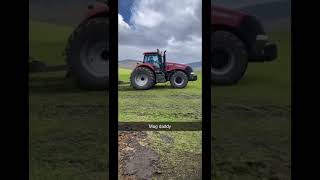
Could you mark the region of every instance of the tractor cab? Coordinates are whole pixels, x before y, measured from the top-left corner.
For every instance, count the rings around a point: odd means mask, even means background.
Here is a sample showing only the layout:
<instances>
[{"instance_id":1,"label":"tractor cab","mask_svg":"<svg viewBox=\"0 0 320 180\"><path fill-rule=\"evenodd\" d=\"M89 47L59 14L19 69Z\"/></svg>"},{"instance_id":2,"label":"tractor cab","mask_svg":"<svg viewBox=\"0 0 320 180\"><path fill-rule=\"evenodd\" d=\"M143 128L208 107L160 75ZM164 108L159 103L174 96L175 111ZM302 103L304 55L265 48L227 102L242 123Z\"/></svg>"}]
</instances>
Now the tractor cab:
<instances>
[{"instance_id":1,"label":"tractor cab","mask_svg":"<svg viewBox=\"0 0 320 180\"><path fill-rule=\"evenodd\" d=\"M155 71L161 72L165 72L166 56L166 52L165 50L162 56L162 53L158 49L157 52L145 52L144 55L143 63L147 63L152 65L154 67Z\"/></svg>"}]
</instances>

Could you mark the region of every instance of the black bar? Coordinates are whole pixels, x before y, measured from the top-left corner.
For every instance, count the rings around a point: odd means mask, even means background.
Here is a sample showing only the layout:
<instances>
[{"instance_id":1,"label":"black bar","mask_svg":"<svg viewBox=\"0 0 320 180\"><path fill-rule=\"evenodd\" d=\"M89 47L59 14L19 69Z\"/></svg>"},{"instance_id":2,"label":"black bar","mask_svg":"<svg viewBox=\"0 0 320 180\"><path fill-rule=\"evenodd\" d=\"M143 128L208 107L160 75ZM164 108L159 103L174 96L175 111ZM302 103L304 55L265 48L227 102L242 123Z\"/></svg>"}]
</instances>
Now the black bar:
<instances>
[{"instance_id":1,"label":"black bar","mask_svg":"<svg viewBox=\"0 0 320 180\"><path fill-rule=\"evenodd\" d=\"M109 179L118 179L118 135L117 137L118 131L118 1L109 1L110 19L109 33L110 42L109 40L110 52L109 81Z\"/></svg>"},{"instance_id":2,"label":"black bar","mask_svg":"<svg viewBox=\"0 0 320 180\"><path fill-rule=\"evenodd\" d=\"M210 53L211 41L210 43L211 37L210 27L211 23L211 1L202 1L202 65L203 73L202 78L203 76L202 83L202 112L203 118L202 126L203 124L202 131L202 169L203 175L202 179L211 179L211 60Z\"/></svg>"}]
</instances>

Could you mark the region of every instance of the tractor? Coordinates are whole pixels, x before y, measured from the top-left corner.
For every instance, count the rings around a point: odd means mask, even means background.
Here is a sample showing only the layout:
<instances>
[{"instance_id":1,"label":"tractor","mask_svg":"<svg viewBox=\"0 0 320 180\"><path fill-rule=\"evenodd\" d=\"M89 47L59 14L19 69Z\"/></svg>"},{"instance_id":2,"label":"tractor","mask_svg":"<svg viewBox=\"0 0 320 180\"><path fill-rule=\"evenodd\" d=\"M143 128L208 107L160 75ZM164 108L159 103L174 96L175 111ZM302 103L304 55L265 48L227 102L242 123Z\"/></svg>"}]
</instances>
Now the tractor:
<instances>
[{"instance_id":1,"label":"tractor","mask_svg":"<svg viewBox=\"0 0 320 180\"><path fill-rule=\"evenodd\" d=\"M263 62L275 60L277 56L277 49L276 45L270 42L264 29L260 22L253 16L245 13L216 6L212 6L211 9L211 63L211 79L213 84L230 85L235 84L244 76L249 62ZM68 74L73 76L82 87L89 89L103 89L107 87L109 82L109 8L106 2L98 2L88 6L88 10L82 23L76 29L70 37L65 52L66 56L66 60L69 70Z\"/></svg>"},{"instance_id":2,"label":"tractor","mask_svg":"<svg viewBox=\"0 0 320 180\"><path fill-rule=\"evenodd\" d=\"M277 56L277 47L274 43L270 42L264 28L257 18L243 12L236 11L216 6L211 6L211 57L212 61L211 66L211 77L212 83L222 85L228 85L235 84L242 78L246 71L249 62L266 62L275 60Z\"/></svg>"},{"instance_id":3,"label":"tractor","mask_svg":"<svg viewBox=\"0 0 320 180\"><path fill-rule=\"evenodd\" d=\"M143 53L144 57L142 63L138 63L132 72L130 76L130 83L132 87L138 90L146 90L152 88L155 84L160 83L164 83L170 80L170 83L173 88L177 88L181 89L186 87L189 81L197 81L197 75L193 71L193 70L190 66L176 63L166 62L166 50L163 53L158 50L155 52L147 52Z\"/></svg>"}]
</instances>

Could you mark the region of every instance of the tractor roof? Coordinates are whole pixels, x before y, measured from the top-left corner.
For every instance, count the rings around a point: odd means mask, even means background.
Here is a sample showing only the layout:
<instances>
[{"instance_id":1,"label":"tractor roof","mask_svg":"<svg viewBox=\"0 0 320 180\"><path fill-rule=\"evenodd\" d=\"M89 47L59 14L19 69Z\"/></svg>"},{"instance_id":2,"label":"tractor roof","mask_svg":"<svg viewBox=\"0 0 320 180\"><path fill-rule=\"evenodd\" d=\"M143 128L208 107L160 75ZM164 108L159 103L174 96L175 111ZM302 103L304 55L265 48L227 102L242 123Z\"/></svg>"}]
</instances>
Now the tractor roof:
<instances>
[{"instance_id":1,"label":"tractor roof","mask_svg":"<svg viewBox=\"0 0 320 180\"><path fill-rule=\"evenodd\" d=\"M145 55L152 54L160 54L157 52L144 52L143 54Z\"/></svg>"}]
</instances>

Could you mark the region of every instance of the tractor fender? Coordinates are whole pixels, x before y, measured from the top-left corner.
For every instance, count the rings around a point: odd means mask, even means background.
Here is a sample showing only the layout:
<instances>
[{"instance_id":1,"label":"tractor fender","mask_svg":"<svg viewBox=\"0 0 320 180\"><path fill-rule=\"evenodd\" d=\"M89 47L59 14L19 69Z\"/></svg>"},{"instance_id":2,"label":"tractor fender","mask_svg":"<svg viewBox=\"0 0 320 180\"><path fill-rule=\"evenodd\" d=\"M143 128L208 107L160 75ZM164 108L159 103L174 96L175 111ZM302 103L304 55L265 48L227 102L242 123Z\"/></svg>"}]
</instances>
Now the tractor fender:
<instances>
[{"instance_id":1,"label":"tractor fender","mask_svg":"<svg viewBox=\"0 0 320 180\"><path fill-rule=\"evenodd\" d=\"M223 24L223 25L231 27L238 27L242 21L244 17L249 16L245 13L228 9L223 7L217 6L211 6L211 25L219 25Z\"/></svg>"},{"instance_id":2,"label":"tractor fender","mask_svg":"<svg viewBox=\"0 0 320 180\"><path fill-rule=\"evenodd\" d=\"M168 74L168 79L169 81L171 77L175 72L180 71L184 72L189 78L189 74L184 70L186 69L176 69L168 72L169 76Z\"/></svg>"},{"instance_id":3,"label":"tractor fender","mask_svg":"<svg viewBox=\"0 0 320 180\"><path fill-rule=\"evenodd\" d=\"M97 2L93 4L88 6L88 8L85 14L85 18L86 20L89 19L97 17L108 17L109 15L109 6L106 4L101 2Z\"/></svg>"},{"instance_id":4,"label":"tractor fender","mask_svg":"<svg viewBox=\"0 0 320 180\"><path fill-rule=\"evenodd\" d=\"M169 62L167 62L166 65L166 72L169 74L168 77L170 79L172 74L177 71L181 71L185 73L186 73L187 76L189 76L188 70L187 70L189 66L182 64L175 63Z\"/></svg>"},{"instance_id":5,"label":"tractor fender","mask_svg":"<svg viewBox=\"0 0 320 180\"><path fill-rule=\"evenodd\" d=\"M137 67L146 67L150 69L151 69L154 73L155 69L152 64L148 63L143 63L141 64L137 64L136 68Z\"/></svg>"},{"instance_id":6,"label":"tractor fender","mask_svg":"<svg viewBox=\"0 0 320 180\"><path fill-rule=\"evenodd\" d=\"M247 14L243 12L231 10L226 8L216 6L212 6L211 15L211 31L221 31L221 30L230 32L231 33L238 37L246 46L247 50L249 54L254 54L253 49L254 51L254 46L256 43L256 39L258 35L262 35L266 34L264 28L259 20L254 16Z\"/></svg>"},{"instance_id":7,"label":"tractor fender","mask_svg":"<svg viewBox=\"0 0 320 180\"><path fill-rule=\"evenodd\" d=\"M152 64L146 63L142 63L144 64L139 64L135 67L137 68L138 67L143 67L148 68L153 72L155 79L156 77L155 70Z\"/></svg>"}]
</instances>

